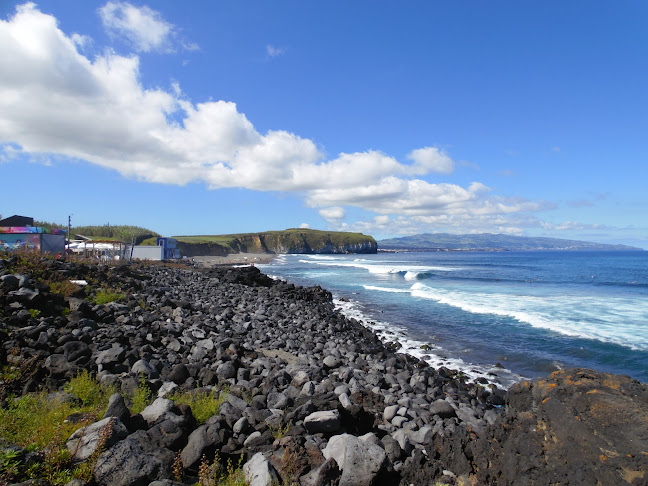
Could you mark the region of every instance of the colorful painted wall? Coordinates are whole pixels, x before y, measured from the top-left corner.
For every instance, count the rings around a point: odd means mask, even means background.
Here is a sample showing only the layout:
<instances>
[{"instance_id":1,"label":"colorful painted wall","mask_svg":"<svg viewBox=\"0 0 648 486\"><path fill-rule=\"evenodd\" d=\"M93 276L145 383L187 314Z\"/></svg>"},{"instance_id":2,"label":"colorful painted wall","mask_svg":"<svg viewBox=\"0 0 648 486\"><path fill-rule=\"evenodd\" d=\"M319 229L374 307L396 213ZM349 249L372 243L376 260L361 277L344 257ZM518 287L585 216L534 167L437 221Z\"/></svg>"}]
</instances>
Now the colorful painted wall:
<instances>
[{"instance_id":1,"label":"colorful painted wall","mask_svg":"<svg viewBox=\"0 0 648 486\"><path fill-rule=\"evenodd\" d=\"M0 234L0 249L8 251L20 249L40 250L41 234Z\"/></svg>"},{"instance_id":2,"label":"colorful painted wall","mask_svg":"<svg viewBox=\"0 0 648 486\"><path fill-rule=\"evenodd\" d=\"M0 227L0 250L11 251L20 249L37 250L56 253L65 251L65 237L66 233L65 229L36 227Z\"/></svg>"}]
</instances>

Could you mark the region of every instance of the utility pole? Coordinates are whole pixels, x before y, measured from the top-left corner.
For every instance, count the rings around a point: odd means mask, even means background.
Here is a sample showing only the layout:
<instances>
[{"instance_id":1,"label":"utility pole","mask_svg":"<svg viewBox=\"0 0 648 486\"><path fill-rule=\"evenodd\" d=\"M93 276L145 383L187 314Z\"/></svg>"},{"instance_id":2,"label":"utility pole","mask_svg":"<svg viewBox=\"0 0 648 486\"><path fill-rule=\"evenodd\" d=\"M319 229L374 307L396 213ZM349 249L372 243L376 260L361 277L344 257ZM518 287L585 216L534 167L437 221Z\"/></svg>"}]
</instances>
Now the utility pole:
<instances>
[{"instance_id":1,"label":"utility pole","mask_svg":"<svg viewBox=\"0 0 648 486\"><path fill-rule=\"evenodd\" d=\"M68 254L70 253L70 249L71 231L71 215L69 215L68 218L68 250L67 248Z\"/></svg>"}]
</instances>

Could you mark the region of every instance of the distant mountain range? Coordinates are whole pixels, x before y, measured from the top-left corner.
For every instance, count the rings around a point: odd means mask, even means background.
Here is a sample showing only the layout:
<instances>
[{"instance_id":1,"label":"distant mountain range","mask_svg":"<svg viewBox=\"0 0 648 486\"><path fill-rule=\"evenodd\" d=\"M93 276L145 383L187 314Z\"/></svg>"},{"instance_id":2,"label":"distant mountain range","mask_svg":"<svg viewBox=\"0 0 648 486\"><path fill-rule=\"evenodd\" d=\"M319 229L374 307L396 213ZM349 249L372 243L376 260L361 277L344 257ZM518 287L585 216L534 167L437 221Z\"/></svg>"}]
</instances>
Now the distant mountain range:
<instances>
[{"instance_id":1,"label":"distant mountain range","mask_svg":"<svg viewBox=\"0 0 648 486\"><path fill-rule=\"evenodd\" d=\"M624 245L605 244L574 240L540 237L527 237L485 233L481 234L466 234L462 235L442 233L422 234L377 241L379 250L428 251L475 251L479 250L494 251L538 251L542 250L603 251L639 251L643 249Z\"/></svg>"}]
</instances>

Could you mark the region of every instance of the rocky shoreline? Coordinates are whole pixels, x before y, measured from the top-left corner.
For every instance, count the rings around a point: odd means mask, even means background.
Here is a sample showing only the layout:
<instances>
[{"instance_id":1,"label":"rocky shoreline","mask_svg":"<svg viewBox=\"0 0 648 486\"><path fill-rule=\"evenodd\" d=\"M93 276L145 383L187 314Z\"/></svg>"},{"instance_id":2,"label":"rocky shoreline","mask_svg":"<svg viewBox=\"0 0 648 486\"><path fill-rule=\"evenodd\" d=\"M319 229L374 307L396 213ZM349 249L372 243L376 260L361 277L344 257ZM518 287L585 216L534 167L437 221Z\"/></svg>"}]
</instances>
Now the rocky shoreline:
<instances>
[{"instance_id":1,"label":"rocky shoreline","mask_svg":"<svg viewBox=\"0 0 648 486\"><path fill-rule=\"evenodd\" d=\"M65 299L29 275L10 273L11 261L0 260L0 286L2 365L35 360L38 369L19 385L1 387L4 408L11 393L22 394L45 388L54 392L82 370L88 370L101 382L118 386L103 418L70 439L68 447L91 458L102 433L105 447L94 463L92 485L187 484L195 482L203 455L242 460L250 484L348 485L473 484L597 484L648 484L648 387L628 378L572 369L541 380L514 385L508 392L481 379L469 383L461 373L441 367L436 369L382 341L364 325L335 311L329 292L318 287L303 288L269 278L254 267L197 269L158 265L111 267L46 260L47 272L89 282L88 287ZM176 390L228 390L217 414L198 426L189 406L177 405L168 398ZM143 377L157 398L139 414L132 414L125 405ZM121 290L125 297L121 301L92 306L85 298L103 286ZM172 481L175 456L181 457L185 483Z\"/></svg>"}]
</instances>

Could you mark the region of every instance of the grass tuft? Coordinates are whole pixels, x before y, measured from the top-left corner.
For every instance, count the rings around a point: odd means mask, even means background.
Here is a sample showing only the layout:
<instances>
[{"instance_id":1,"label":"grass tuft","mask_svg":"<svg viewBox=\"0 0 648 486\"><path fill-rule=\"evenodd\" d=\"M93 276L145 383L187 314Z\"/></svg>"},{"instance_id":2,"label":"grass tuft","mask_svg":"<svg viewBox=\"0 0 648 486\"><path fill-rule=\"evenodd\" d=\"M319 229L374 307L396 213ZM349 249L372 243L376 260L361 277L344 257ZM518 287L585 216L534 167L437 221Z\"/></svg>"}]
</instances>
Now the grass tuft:
<instances>
[{"instance_id":1,"label":"grass tuft","mask_svg":"<svg viewBox=\"0 0 648 486\"><path fill-rule=\"evenodd\" d=\"M66 484L75 477L88 477L87 466L72 466L71 456L64 444L72 433L94 420L100 411L105 409L109 397L114 390L98 383L87 372L83 372L65 385L65 390L77 397L77 401L62 400L49 396L47 392L30 393L18 398L9 395L5 407L0 408L0 443L17 445L27 451L36 453L42 458L41 462L26 464L22 462L22 457L6 451L0 453L0 484L20 482L30 479L40 478L55 486ZM84 414L88 419L79 423L66 422L65 419L72 414Z\"/></svg>"},{"instance_id":2,"label":"grass tuft","mask_svg":"<svg viewBox=\"0 0 648 486\"><path fill-rule=\"evenodd\" d=\"M101 408L107 405L110 396L117 391L115 385L109 386L100 384L90 374L87 370L84 370L69 381L64 387L65 391L73 395L80 400L83 406L95 409L99 413Z\"/></svg>"},{"instance_id":3,"label":"grass tuft","mask_svg":"<svg viewBox=\"0 0 648 486\"><path fill-rule=\"evenodd\" d=\"M126 296L122 293L116 291L110 290L100 290L95 294L94 302L99 305L103 305L112 302L119 302L125 299Z\"/></svg>"},{"instance_id":4,"label":"grass tuft","mask_svg":"<svg viewBox=\"0 0 648 486\"><path fill-rule=\"evenodd\" d=\"M150 388L146 382L144 375L140 375L140 382L138 387L134 393L131 399L131 411L133 414L137 414L143 411L146 407L152 403L153 399L153 394Z\"/></svg>"},{"instance_id":5,"label":"grass tuft","mask_svg":"<svg viewBox=\"0 0 648 486\"><path fill-rule=\"evenodd\" d=\"M194 417L199 424L203 424L212 416L217 414L221 405L230 391L227 387L219 392L215 389L208 391L198 389L187 392L176 392L170 397L177 405L182 404L190 406Z\"/></svg>"}]
</instances>

